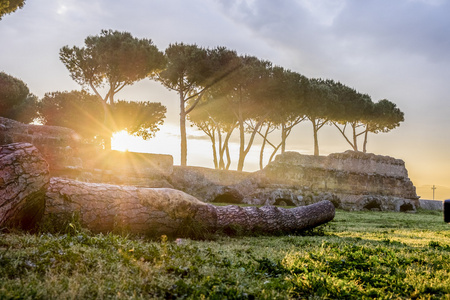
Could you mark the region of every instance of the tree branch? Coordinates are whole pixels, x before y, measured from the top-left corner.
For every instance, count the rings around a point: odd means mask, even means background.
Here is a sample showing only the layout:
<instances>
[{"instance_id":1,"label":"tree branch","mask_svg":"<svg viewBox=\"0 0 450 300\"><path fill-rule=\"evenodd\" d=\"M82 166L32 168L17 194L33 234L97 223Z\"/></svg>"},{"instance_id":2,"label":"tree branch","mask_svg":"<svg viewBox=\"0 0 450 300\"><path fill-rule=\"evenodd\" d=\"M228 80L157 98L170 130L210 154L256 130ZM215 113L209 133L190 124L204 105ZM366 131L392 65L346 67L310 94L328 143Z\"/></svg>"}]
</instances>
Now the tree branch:
<instances>
[{"instance_id":1,"label":"tree branch","mask_svg":"<svg viewBox=\"0 0 450 300\"><path fill-rule=\"evenodd\" d=\"M332 122L333 126L334 124L335 126L341 133L345 139L350 145L353 149L354 147L353 143L349 140L345 133L345 128L346 130L347 122L344 126L344 129L342 129L335 123L337 122Z\"/></svg>"}]
</instances>

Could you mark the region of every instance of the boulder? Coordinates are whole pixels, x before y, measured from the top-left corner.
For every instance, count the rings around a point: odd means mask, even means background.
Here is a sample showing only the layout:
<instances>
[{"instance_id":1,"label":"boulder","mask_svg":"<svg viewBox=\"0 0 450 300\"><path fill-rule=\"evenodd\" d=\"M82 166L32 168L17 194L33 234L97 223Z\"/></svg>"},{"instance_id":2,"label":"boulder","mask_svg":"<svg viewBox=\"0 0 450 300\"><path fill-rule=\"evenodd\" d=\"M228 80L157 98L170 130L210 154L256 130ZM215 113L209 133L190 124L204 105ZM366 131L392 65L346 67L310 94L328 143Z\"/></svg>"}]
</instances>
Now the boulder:
<instances>
[{"instance_id":1,"label":"boulder","mask_svg":"<svg viewBox=\"0 0 450 300\"><path fill-rule=\"evenodd\" d=\"M420 199L420 207L425 210L430 210L443 211L443 201L439 200L430 200Z\"/></svg>"},{"instance_id":2,"label":"boulder","mask_svg":"<svg viewBox=\"0 0 450 300\"><path fill-rule=\"evenodd\" d=\"M28 143L15 143L1 146L0 147L0 227L16 227L24 229L31 229L42 216L45 204L44 202L46 189L49 181L49 168L47 163L37 148Z\"/></svg>"}]
</instances>

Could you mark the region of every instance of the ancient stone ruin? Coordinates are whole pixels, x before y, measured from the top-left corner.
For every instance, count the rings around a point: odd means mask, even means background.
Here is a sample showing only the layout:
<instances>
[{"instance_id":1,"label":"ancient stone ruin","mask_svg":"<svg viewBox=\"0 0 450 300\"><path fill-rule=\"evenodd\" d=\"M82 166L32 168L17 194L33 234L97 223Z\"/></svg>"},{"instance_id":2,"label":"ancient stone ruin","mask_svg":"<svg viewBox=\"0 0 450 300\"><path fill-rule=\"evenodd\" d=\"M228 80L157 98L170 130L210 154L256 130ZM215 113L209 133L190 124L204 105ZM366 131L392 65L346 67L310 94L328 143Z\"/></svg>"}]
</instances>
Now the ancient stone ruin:
<instances>
[{"instance_id":1,"label":"ancient stone ruin","mask_svg":"<svg viewBox=\"0 0 450 300\"><path fill-rule=\"evenodd\" d=\"M170 181L173 186L207 202L216 202L281 205L302 206L324 200L330 200L338 208L349 210L411 211L415 211L420 205L416 193L415 188L408 176L404 161L390 157L351 151L325 156L313 156L290 152L278 155L274 161L261 171L253 173L214 170L195 167L175 167Z\"/></svg>"},{"instance_id":2,"label":"ancient stone ruin","mask_svg":"<svg viewBox=\"0 0 450 300\"><path fill-rule=\"evenodd\" d=\"M361 210L404 211L415 211L420 205L415 187L409 178L404 161L387 156L375 155L352 151L341 153L331 154L327 156L310 156L292 152L288 152L279 156L261 172L266 179L275 184L286 187L295 186L329 198L337 207L349 210Z\"/></svg>"},{"instance_id":3,"label":"ancient stone ruin","mask_svg":"<svg viewBox=\"0 0 450 300\"><path fill-rule=\"evenodd\" d=\"M101 227L98 220L105 220L105 229L129 227L135 232L159 229L174 231L181 226L171 216L171 210L155 208L158 202L156 198L163 198L173 205L172 197L180 192L192 208L184 219L203 220L196 211L209 212L211 228L219 228L233 219L232 214L239 215L234 222L243 222L249 226L249 217L259 227L264 227L261 218L274 225L270 218L283 215L293 215L281 209L232 208L228 209L216 208L205 204L213 202L304 207L316 203L321 203L320 209L325 217L316 223L328 220L335 213L323 203L333 203L334 207L349 210L415 211L420 205L414 186L409 178L404 161L390 157L351 151L323 156L312 156L289 152L280 155L264 169L253 173L210 169L206 168L173 166L172 156L129 152L105 151L95 146L83 143L75 132L66 128L24 124L0 117L0 138L2 166L0 177L0 188L3 201L0 205L0 211L3 215L35 208L43 203L42 197L36 197L35 202L28 203L29 196L24 191L12 192L15 182L25 182L27 186L37 185L30 195L42 195L45 189L46 211L36 210L36 218L43 214L46 218L81 213L85 225L95 230ZM15 148L29 156L16 156L20 168L11 170L11 154ZM82 209L86 206L97 212L102 210L106 215L93 215ZM133 211L140 216L133 221L122 211ZM285 221L272 228L290 228ZM21 194L18 199L3 195ZM163 188L156 195L153 188ZM224 209L229 217L223 217Z\"/></svg>"},{"instance_id":4,"label":"ancient stone ruin","mask_svg":"<svg viewBox=\"0 0 450 300\"><path fill-rule=\"evenodd\" d=\"M256 207L223 206L217 207L206 203L182 191L174 189L169 181L173 172L172 157L166 156L122 153L115 151L104 151L76 142L76 133L63 128L26 125L0 118L1 143L11 142L0 146L0 226L30 229L39 223L63 227L75 220L93 232L120 232L150 235L170 234L180 236L190 236L194 230L208 232L225 231L231 228L241 228L242 232L288 233L312 228L334 219L335 207L330 201L322 201L311 205L287 209L272 206ZM135 185L121 185L104 183L111 181ZM153 188L148 186L169 186L173 188ZM32 141L36 146L20 140ZM56 165L47 164L47 159ZM65 177L52 177L56 175ZM69 141L68 145L63 141Z\"/></svg>"},{"instance_id":5,"label":"ancient stone ruin","mask_svg":"<svg viewBox=\"0 0 450 300\"><path fill-rule=\"evenodd\" d=\"M61 176L89 182L101 182L152 187L165 187L169 185L166 180L173 170L173 158L169 155L158 155L154 154L112 151L104 151L98 146L84 143L76 132L67 128L55 126L30 125L0 117L0 145L22 142L30 143L38 149L48 163L51 177Z\"/></svg>"},{"instance_id":6,"label":"ancient stone ruin","mask_svg":"<svg viewBox=\"0 0 450 300\"><path fill-rule=\"evenodd\" d=\"M183 191L205 202L243 203L262 205L279 205L302 206L325 200L333 202L336 207L348 210L368 210L415 211L420 205L414 186L408 176L405 164L402 160L390 157L351 151L323 156L313 156L290 152L280 155L263 170L254 173L210 169L206 168L173 166L172 156L142 153L107 151L81 143L75 132L66 128L49 126L27 125L0 117L0 145L15 142L30 142L38 148L49 163L51 177L63 177L85 182L107 183L152 188L171 188Z\"/></svg>"},{"instance_id":7,"label":"ancient stone ruin","mask_svg":"<svg viewBox=\"0 0 450 300\"><path fill-rule=\"evenodd\" d=\"M239 227L243 232L288 233L311 228L327 222L334 218L335 208L331 202L324 201L307 206L286 209L270 206L260 208L232 206L217 207L198 200L194 197L178 190L165 188L141 188L133 186L115 185L100 183L90 183L56 177L49 178L48 164L37 149L29 143L14 143L0 146L0 226L32 229L38 224L50 224L54 227L63 228L72 222L76 222L95 233L114 232L153 235L167 234L181 236L191 236L194 231L214 232Z\"/></svg>"}]
</instances>

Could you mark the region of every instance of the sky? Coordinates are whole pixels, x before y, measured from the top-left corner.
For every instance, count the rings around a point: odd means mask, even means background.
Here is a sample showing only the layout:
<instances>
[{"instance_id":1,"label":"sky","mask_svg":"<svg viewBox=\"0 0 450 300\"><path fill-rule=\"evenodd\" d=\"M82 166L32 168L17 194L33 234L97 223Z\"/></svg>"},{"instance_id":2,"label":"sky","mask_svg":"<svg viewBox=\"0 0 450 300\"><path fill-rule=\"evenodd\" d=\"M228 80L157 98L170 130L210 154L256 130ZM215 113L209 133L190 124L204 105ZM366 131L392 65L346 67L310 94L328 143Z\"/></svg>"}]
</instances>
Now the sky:
<instances>
[{"instance_id":1,"label":"sky","mask_svg":"<svg viewBox=\"0 0 450 300\"><path fill-rule=\"evenodd\" d=\"M150 38L162 52L170 43L181 42L207 47L224 46L241 54L253 55L311 78L326 78L335 80L371 96L373 101L387 99L395 103L405 114L405 122L391 132L369 135L368 152L404 159L410 177L422 199L433 199L431 186L436 185L435 199L450 199L450 17L450 1L441 0L190 0L27 0L24 8L0 19L0 70L24 81L32 93L41 98L48 92L82 89L72 79L59 58L59 49L64 46L83 46L85 37L99 34L102 29L126 31L139 38ZM117 138L115 145L133 151L173 154L175 164L179 163L178 103L176 93L163 88L159 83L145 80L123 89L116 99L160 102L167 107L167 119L154 139L148 142L126 137ZM188 165L212 167L211 145L201 131L189 128ZM320 155L326 155L351 149L335 127L328 126L319 132ZM296 128L288 140L287 150L313 155L312 127L305 123ZM257 140L243 170L253 171L258 169L258 145L261 141Z\"/></svg>"}]
</instances>

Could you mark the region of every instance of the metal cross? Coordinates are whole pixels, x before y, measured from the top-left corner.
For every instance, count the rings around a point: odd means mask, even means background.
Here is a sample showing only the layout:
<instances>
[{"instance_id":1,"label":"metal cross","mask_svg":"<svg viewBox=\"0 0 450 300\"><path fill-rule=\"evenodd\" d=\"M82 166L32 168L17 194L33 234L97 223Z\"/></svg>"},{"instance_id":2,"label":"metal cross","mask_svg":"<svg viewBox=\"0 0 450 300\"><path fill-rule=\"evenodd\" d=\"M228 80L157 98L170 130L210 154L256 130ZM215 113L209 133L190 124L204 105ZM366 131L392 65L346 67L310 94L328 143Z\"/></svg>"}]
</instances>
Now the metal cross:
<instances>
[{"instance_id":1,"label":"metal cross","mask_svg":"<svg viewBox=\"0 0 450 300\"><path fill-rule=\"evenodd\" d=\"M435 198L435 190L437 189L434 184L432 188L431 188L433 191L433 201Z\"/></svg>"}]
</instances>

